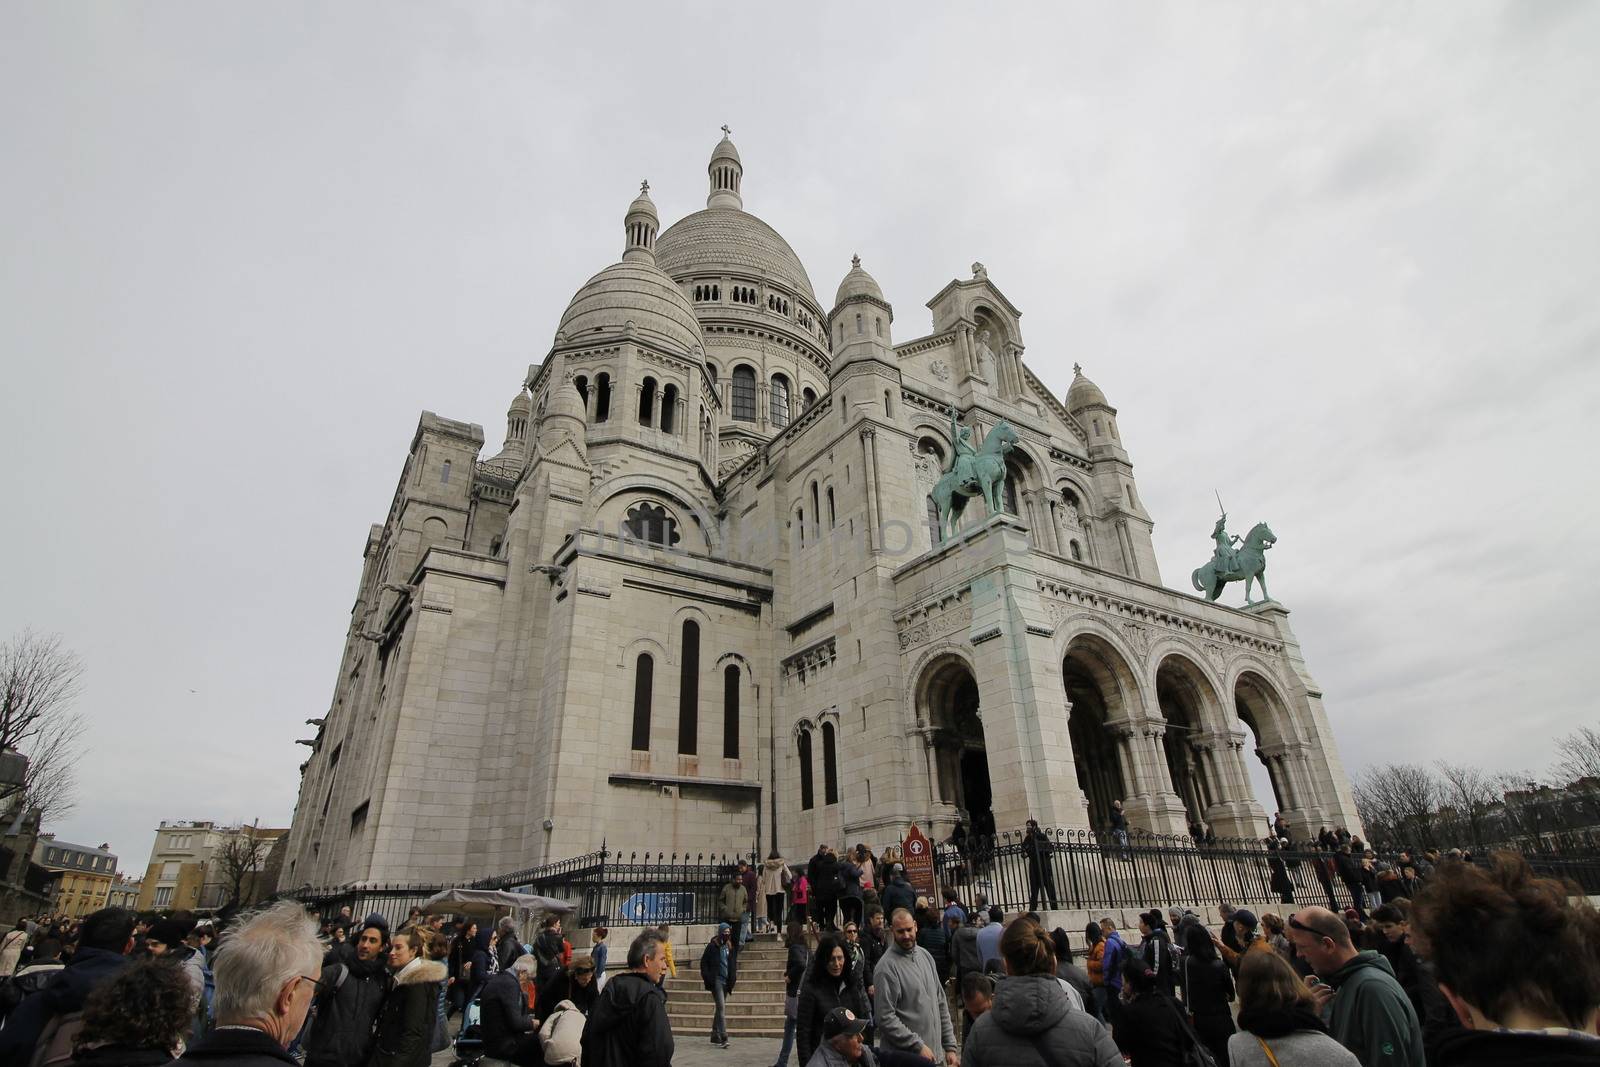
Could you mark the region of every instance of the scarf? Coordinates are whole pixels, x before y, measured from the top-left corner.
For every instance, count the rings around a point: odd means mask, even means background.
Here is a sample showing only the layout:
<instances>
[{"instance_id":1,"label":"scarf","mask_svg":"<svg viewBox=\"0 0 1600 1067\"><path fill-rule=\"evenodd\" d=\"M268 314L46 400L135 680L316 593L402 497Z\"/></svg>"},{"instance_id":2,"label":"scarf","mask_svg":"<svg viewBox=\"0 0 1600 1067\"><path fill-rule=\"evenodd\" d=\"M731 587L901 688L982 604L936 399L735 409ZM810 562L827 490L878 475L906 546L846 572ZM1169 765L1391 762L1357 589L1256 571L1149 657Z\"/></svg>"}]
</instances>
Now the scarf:
<instances>
[{"instance_id":1,"label":"scarf","mask_svg":"<svg viewBox=\"0 0 1600 1067\"><path fill-rule=\"evenodd\" d=\"M1327 1033L1327 1026L1316 1012L1302 1004L1296 1004L1288 1008L1260 1009L1246 1009L1239 1011L1238 1022L1239 1028L1264 1038L1279 1037L1300 1030L1311 1030Z\"/></svg>"}]
</instances>

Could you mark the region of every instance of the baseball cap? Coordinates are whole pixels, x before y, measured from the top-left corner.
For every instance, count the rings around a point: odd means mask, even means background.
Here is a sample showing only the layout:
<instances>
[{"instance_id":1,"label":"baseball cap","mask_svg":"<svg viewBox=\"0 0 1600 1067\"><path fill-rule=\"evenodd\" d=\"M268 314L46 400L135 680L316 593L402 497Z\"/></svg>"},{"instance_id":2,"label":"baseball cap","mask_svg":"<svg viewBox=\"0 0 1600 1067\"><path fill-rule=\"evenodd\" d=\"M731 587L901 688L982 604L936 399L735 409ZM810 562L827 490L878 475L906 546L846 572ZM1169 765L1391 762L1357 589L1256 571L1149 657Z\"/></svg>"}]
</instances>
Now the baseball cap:
<instances>
[{"instance_id":1,"label":"baseball cap","mask_svg":"<svg viewBox=\"0 0 1600 1067\"><path fill-rule=\"evenodd\" d=\"M1257 916L1251 911L1247 909L1238 909L1234 913L1232 918L1234 922L1240 923L1248 929L1254 930L1258 924Z\"/></svg>"},{"instance_id":2,"label":"baseball cap","mask_svg":"<svg viewBox=\"0 0 1600 1067\"><path fill-rule=\"evenodd\" d=\"M822 1029L824 1038L829 1039L847 1034L858 1034L864 1031L867 1025L865 1021L857 1018L848 1008L838 1007L831 1010L825 1018Z\"/></svg>"}]
</instances>

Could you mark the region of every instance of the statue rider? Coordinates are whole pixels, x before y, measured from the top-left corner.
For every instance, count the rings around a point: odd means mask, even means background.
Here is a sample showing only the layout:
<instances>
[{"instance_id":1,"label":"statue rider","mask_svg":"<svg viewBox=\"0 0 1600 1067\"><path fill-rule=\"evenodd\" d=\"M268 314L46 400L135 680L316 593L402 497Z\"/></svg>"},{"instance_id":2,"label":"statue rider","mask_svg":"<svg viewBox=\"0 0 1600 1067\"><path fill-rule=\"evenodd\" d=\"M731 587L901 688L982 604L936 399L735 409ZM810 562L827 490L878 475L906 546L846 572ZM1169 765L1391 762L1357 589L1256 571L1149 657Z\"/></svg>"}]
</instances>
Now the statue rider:
<instances>
[{"instance_id":1,"label":"statue rider","mask_svg":"<svg viewBox=\"0 0 1600 1067\"><path fill-rule=\"evenodd\" d=\"M958 469L962 457L971 457L977 455L977 450L971 445L972 429L958 424L955 407L951 405L950 410L951 435L953 444L952 457L944 470L945 474ZM969 471L966 476L966 480L970 485L970 490L974 495L978 491L976 480Z\"/></svg>"},{"instance_id":2,"label":"statue rider","mask_svg":"<svg viewBox=\"0 0 1600 1067\"><path fill-rule=\"evenodd\" d=\"M1235 569L1235 554L1232 547L1242 540L1236 535L1230 536L1226 530L1226 515L1224 511L1217 521L1212 534L1216 547L1212 563L1214 572L1219 575L1230 573Z\"/></svg>"}]
</instances>

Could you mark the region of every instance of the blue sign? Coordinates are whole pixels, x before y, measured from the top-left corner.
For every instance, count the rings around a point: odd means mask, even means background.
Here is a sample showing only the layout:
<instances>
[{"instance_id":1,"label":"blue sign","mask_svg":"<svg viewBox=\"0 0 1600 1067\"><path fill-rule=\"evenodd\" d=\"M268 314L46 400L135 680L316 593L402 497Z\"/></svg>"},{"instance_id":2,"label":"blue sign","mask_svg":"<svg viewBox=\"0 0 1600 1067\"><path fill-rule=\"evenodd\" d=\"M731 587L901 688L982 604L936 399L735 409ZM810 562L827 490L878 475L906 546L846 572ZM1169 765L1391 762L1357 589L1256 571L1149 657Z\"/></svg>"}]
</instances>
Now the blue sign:
<instances>
[{"instance_id":1,"label":"blue sign","mask_svg":"<svg viewBox=\"0 0 1600 1067\"><path fill-rule=\"evenodd\" d=\"M623 922L637 924L649 924L691 921L695 916L695 898L692 892L650 892L633 894L619 906Z\"/></svg>"}]
</instances>

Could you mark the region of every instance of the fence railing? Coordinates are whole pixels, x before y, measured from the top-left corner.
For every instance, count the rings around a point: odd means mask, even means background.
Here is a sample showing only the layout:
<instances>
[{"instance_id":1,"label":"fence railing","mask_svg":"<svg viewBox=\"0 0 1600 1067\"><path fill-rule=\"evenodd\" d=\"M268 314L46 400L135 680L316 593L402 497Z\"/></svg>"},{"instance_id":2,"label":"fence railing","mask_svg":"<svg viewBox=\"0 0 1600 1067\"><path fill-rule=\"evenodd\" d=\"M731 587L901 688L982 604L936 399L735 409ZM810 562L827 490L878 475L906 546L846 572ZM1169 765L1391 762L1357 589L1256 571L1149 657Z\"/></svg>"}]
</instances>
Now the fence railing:
<instances>
[{"instance_id":1,"label":"fence railing","mask_svg":"<svg viewBox=\"0 0 1600 1067\"><path fill-rule=\"evenodd\" d=\"M980 898L1009 912L1024 908L1085 910L1214 906L1223 903L1300 905L1325 904L1339 911L1356 903L1333 854L1302 846L1268 850L1261 841L1232 839L1197 845L1188 838L1131 833L1126 839L1086 830L1046 829L1041 842L1017 831L967 839L962 845L942 844L936 850L934 868L939 890L949 886L967 904ZM571 901L580 925L628 926L715 923L719 892L739 860L756 861L753 855L601 851L471 882L470 887L530 892ZM345 905L357 919L376 911L395 924L447 884L396 884L301 890L292 894L331 919ZM1524 853L1537 873L1560 878L1585 895L1600 895L1600 853L1570 854Z\"/></svg>"}]
</instances>

